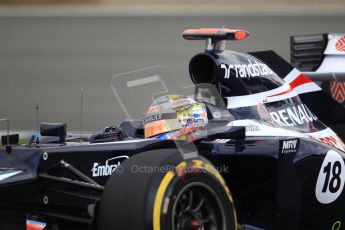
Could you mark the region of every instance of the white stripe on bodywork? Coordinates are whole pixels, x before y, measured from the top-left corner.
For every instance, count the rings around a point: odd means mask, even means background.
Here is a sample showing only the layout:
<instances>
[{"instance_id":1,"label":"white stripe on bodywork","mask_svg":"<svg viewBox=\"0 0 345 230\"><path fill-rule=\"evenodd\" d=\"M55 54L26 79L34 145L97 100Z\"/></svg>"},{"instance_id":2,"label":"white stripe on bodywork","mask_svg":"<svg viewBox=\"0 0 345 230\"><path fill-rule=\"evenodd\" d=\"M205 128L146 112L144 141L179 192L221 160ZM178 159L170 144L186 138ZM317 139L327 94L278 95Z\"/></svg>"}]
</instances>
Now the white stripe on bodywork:
<instances>
[{"instance_id":1,"label":"white stripe on bodywork","mask_svg":"<svg viewBox=\"0 0 345 230\"><path fill-rule=\"evenodd\" d=\"M18 174L22 172L23 171L17 171L8 173L2 174L0 174L0 181L4 180L8 178Z\"/></svg>"},{"instance_id":2,"label":"white stripe on bodywork","mask_svg":"<svg viewBox=\"0 0 345 230\"><path fill-rule=\"evenodd\" d=\"M295 88L294 87L294 91L297 93L295 94L301 94L306 93L313 92L321 90L321 89L318 85L313 82L308 82L310 83L306 83Z\"/></svg>"},{"instance_id":3,"label":"white stripe on bodywork","mask_svg":"<svg viewBox=\"0 0 345 230\"><path fill-rule=\"evenodd\" d=\"M281 93L282 92L289 90L290 86L287 84L285 84L275 89L259 93L248 95L241 96L227 97L227 99L228 103L227 108L235 108L252 106L257 105L261 103L267 102L267 100L271 101L275 101L276 99L273 97L268 99L268 98L269 96ZM293 97L289 93L288 94L282 95L278 98L277 97L277 101L288 98Z\"/></svg>"},{"instance_id":4,"label":"white stripe on bodywork","mask_svg":"<svg viewBox=\"0 0 345 230\"><path fill-rule=\"evenodd\" d=\"M297 131L289 130L260 123L254 120L248 120L240 120L229 122L227 126L242 126L246 127L246 136L251 137L298 137L312 139L329 145L337 148L345 152L345 146L341 139L337 135L332 129L328 128L316 132L302 133ZM251 127L255 126L257 127L256 131L248 130L247 127ZM332 138L332 144L325 139Z\"/></svg>"},{"instance_id":5,"label":"white stripe on bodywork","mask_svg":"<svg viewBox=\"0 0 345 230\"><path fill-rule=\"evenodd\" d=\"M289 84L298 77L301 73L298 69L294 68L285 78L284 76L284 81Z\"/></svg>"},{"instance_id":6,"label":"white stripe on bodywork","mask_svg":"<svg viewBox=\"0 0 345 230\"><path fill-rule=\"evenodd\" d=\"M322 90L319 86L313 82L309 82L296 87L290 92L280 95L276 94L279 94L289 90L291 88L289 84L302 74L296 69L294 69L284 78L285 84L275 89L259 93L248 95L241 96L227 97L228 102L227 107L228 109L244 107L253 106L257 105L261 103L273 102L283 100L294 97L300 94L312 92ZM277 96L271 96L273 95L277 95Z\"/></svg>"}]
</instances>

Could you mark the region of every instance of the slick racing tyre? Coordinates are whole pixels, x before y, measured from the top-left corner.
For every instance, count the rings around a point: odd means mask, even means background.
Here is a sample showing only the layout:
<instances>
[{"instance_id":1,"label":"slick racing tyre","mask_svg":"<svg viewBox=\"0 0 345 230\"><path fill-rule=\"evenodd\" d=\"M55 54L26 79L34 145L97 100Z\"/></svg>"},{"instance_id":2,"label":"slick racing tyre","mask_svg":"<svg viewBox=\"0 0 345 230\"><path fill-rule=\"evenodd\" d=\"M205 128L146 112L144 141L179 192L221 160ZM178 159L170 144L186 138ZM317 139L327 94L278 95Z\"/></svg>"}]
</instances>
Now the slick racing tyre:
<instances>
[{"instance_id":1,"label":"slick racing tyre","mask_svg":"<svg viewBox=\"0 0 345 230\"><path fill-rule=\"evenodd\" d=\"M186 160L175 150L155 150L136 155L125 161L109 179L102 195L98 212L97 229L102 230L232 230L237 229L236 215L231 194L222 177L208 161L201 157L197 157Z\"/></svg>"}]
</instances>

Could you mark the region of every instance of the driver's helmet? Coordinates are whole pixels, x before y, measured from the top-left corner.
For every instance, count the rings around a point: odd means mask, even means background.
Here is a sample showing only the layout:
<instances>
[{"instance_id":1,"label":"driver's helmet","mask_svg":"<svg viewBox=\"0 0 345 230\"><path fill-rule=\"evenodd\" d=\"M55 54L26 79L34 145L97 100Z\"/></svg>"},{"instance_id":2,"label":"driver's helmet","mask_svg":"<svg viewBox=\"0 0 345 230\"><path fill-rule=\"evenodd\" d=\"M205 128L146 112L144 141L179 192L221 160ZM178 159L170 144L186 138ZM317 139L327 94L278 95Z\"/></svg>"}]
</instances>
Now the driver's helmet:
<instances>
[{"instance_id":1,"label":"driver's helmet","mask_svg":"<svg viewBox=\"0 0 345 230\"><path fill-rule=\"evenodd\" d=\"M153 102L149 108L144 118L144 126L145 138L177 139L180 140L192 140L197 139L197 135L201 130L201 129L207 125L208 121L206 107L204 103L200 103L190 98L179 95L169 95L160 97Z\"/></svg>"}]
</instances>

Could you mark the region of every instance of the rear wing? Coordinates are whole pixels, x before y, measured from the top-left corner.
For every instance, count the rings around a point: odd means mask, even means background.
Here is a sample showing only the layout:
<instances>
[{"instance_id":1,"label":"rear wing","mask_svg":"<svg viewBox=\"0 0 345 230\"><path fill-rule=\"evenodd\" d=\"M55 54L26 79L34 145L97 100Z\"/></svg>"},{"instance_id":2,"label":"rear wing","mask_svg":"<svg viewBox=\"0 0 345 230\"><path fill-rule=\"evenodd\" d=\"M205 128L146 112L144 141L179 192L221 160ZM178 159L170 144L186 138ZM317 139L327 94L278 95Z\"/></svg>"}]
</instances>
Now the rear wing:
<instances>
[{"instance_id":1,"label":"rear wing","mask_svg":"<svg viewBox=\"0 0 345 230\"><path fill-rule=\"evenodd\" d=\"M301 71L302 71L311 79L315 82L336 101L344 106L345 104L345 34L320 34L316 35L293 36L290 38L291 48L291 64Z\"/></svg>"},{"instance_id":2,"label":"rear wing","mask_svg":"<svg viewBox=\"0 0 345 230\"><path fill-rule=\"evenodd\" d=\"M320 34L314 35L291 36L290 40L291 50L291 64L301 71L303 71L310 78L315 81L320 81L325 82L334 81L341 82L345 81L345 34Z\"/></svg>"},{"instance_id":3,"label":"rear wing","mask_svg":"<svg viewBox=\"0 0 345 230\"><path fill-rule=\"evenodd\" d=\"M323 81L345 81L345 34L321 34L317 35L313 35L291 36L290 40L291 50L291 64L301 71L305 72L312 80Z\"/></svg>"}]
</instances>

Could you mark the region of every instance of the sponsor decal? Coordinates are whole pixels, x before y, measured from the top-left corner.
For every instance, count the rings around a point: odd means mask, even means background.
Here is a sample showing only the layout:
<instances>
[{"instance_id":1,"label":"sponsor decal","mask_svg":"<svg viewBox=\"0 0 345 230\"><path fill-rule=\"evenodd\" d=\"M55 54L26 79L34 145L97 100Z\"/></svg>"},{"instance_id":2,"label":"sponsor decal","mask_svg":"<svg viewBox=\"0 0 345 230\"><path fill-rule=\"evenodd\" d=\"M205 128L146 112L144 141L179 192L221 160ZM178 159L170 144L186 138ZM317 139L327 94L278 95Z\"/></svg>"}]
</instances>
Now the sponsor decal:
<instances>
[{"instance_id":1,"label":"sponsor decal","mask_svg":"<svg viewBox=\"0 0 345 230\"><path fill-rule=\"evenodd\" d=\"M129 156L123 155L124 156L119 156L108 159L105 162L105 164L102 164L98 162L93 163L93 166L91 170L92 174L92 177L96 177L109 176L112 174L121 163L123 161L129 158Z\"/></svg>"},{"instance_id":2,"label":"sponsor decal","mask_svg":"<svg viewBox=\"0 0 345 230\"><path fill-rule=\"evenodd\" d=\"M284 154L297 153L299 148L300 140L298 139L288 139L286 140L281 140L280 143L279 147L281 155L282 154Z\"/></svg>"},{"instance_id":3,"label":"sponsor decal","mask_svg":"<svg viewBox=\"0 0 345 230\"><path fill-rule=\"evenodd\" d=\"M225 70L225 73L224 78L227 79L230 77L231 70L235 71L236 75L236 78L246 78L264 76L274 74L274 72L266 65L257 61L253 62L249 59L247 59L248 63L249 64L234 64L236 65L229 64L231 65L225 64L221 64L220 67Z\"/></svg>"},{"instance_id":4,"label":"sponsor decal","mask_svg":"<svg viewBox=\"0 0 345 230\"><path fill-rule=\"evenodd\" d=\"M299 105L290 107L289 107L285 109L274 112L269 113L273 121L279 125L284 127L289 126L296 126L311 122L318 120L318 118L310 111L306 105L302 104Z\"/></svg>"},{"instance_id":5,"label":"sponsor decal","mask_svg":"<svg viewBox=\"0 0 345 230\"><path fill-rule=\"evenodd\" d=\"M345 83L342 82L332 81L330 83L330 88L331 94L334 100L335 100L339 103L343 103L345 100Z\"/></svg>"},{"instance_id":6,"label":"sponsor decal","mask_svg":"<svg viewBox=\"0 0 345 230\"><path fill-rule=\"evenodd\" d=\"M257 105L257 108L260 118L264 121L269 123L273 123L271 116L270 116L268 111L266 107L263 103L261 103Z\"/></svg>"},{"instance_id":7,"label":"sponsor decal","mask_svg":"<svg viewBox=\"0 0 345 230\"><path fill-rule=\"evenodd\" d=\"M187 127L194 126L194 127L199 126L204 126L206 125L208 121L207 118L207 114L206 109L204 104L203 104L198 103L194 104L186 110L182 111L176 115L179 119L179 122L181 122L183 126L183 127Z\"/></svg>"},{"instance_id":8,"label":"sponsor decal","mask_svg":"<svg viewBox=\"0 0 345 230\"><path fill-rule=\"evenodd\" d=\"M171 102L171 104L173 107L177 107L187 105L189 105L193 103L193 101L192 101L188 98L181 98L183 99L179 99Z\"/></svg>"},{"instance_id":9,"label":"sponsor decal","mask_svg":"<svg viewBox=\"0 0 345 230\"><path fill-rule=\"evenodd\" d=\"M258 126L260 125L253 124L249 124L245 126L246 131L250 131L255 132L261 131L260 127Z\"/></svg>"},{"instance_id":10,"label":"sponsor decal","mask_svg":"<svg viewBox=\"0 0 345 230\"><path fill-rule=\"evenodd\" d=\"M149 123L153 121L162 120L162 114L156 114L147 116L143 119L143 123L145 124Z\"/></svg>"},{"instance_id":11,"label":"sponsor decal","mask_svg":"<svg viewBox=\"0 0 345 230\"><path fill-rule=\"evenodd\" d=\"M155 105L150 107L149 106L147 113L152 113L157 112L165 108L164 107L163 105Z\"/></svg>"},{"instance_id":12,"label":"sponsor decal","mask_svg":"<svg viewBox=\"0 0 345 230\"><path fill-rule=\"evenodd\" d=\"M176 119L177 116L176 113L172 112L173 113L161 113L151 114L144 117L143 122L144 125L157 121L173 119Z\"/></svg>"},{"instance_id":13,"label":"sponsor decal","mask_svg":"<svg viewBox=\"0 0 345 230\"><path fill-rule=\"evenodd\" d=\"M345 52L345 36L344 36L340 38L339 39L336 44L336 48L338 51Z\"/></svg>"},{"instance_id":14,"label":"sponsor decal","mask_svg":"<svg viewBox=\"0 0 345 230\"><path fill-rule=\"evenodd\" d=\"M315 194L318 201L323 204L329 204L335 201L341 194L344 188L345 172L344 167L345 169L344 160L340 154L333 150L329 150L323 161L322 165L319 172L318 178L316 183Z\"/></svg>"},{"instance_id":15,"label":"sponsor decal","mask_svg":"<svg viewBox=\"0 0 345 230\"><path fill-rule=\"evenodd\" d=\"M187 125L194 124L196 120L195 118L182 118L181 121L185 124Z\"/></svg>"},{"instance_id":16,"label":"sponsor decal","mask_svg":"<svg viewBox=\"0 0 345 230\"><path fill-rule=\"evenodd\" d=\"M195 126L205 126L207 123L208 122L203 119L188 118L184 118L182 119L181 120L181 121L184 125L184 127Z\"/></svg>"}]
</instances>

